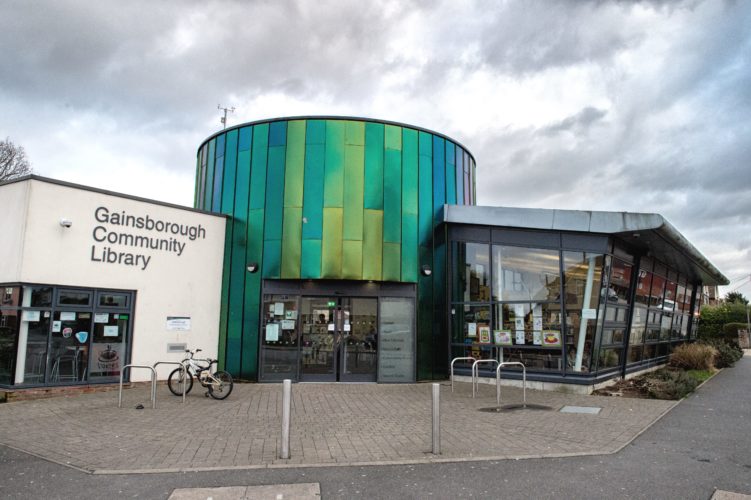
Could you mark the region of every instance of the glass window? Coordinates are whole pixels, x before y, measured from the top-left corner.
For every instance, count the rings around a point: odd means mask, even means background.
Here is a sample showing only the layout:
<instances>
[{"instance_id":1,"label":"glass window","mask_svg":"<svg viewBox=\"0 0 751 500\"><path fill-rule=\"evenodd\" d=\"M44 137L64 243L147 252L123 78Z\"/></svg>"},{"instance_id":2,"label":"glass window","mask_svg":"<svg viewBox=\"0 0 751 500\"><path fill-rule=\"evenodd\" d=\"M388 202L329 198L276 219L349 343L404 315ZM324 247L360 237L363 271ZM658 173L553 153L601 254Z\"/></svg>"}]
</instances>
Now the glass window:
<instances>
[{"instance_id":1,"label":"glass window","mask_svg":"<svg viewBox=\"0 0 751 500\"><path fill-rule=\"evenodd\" d=\"M97 312L94 316L94 323L91 353L89 360L89 381L105 381L109 379L118 379L121 368L125 363L128 333L129 329L129 315L105 312Z\"/></svg>"},{"instance_id":2,"label":"glass window","mask_svg":"<svg viewBox=\"0 0 751 500\"><path fill-rule=\"evenodd\" d=\"M621 366L621 357L623 352L623 348L608 348L606 349L601 349L600 351L598 365L598 370L604 370L613 368Z\"/></svg>"},{"instance_id":3,"label":"glass window","mask_svg":"<svg viewBox=\"0 0 751 500\"><path fill-rule=\"evenodd\" d=\"M485 244L453 242L453 250L454 266L455 270L454 277L455 281L454 285L453 302L465 302L490 301L490 268L489 245Z\"/></svg>"},{"instance_id":4,"label":"glass window","mask_svg":"<svg viewBox=\"0 0 751 500\"><path fill-rule=\"evenodd\" d=\"M649 296L649 305L652 307L662 307L665 290L666 283L666 279L664 277L654 274L652 279Z\"/></svg>"},{"instance_id":5,"label":"glass window","mask_svg":"<svg viewBox=\"0 0 751 500\"><path fill-rule=\"evenodd\" d=\"M490 320L490 307L485 305L463 305L455 308L453 334L452 339L453 343L468 344L479 344L481 339L481 332L483 336L481 340L485 340L486 331L489 335L491 325ZM490 344L490 338L488 341L483 343Z\"/></svg>"},{"instance_id":6,"label":"glass window","mask_svg":"<svg viewBox=\"0 0 751 500\"><path fill-rule=\"evenodd\" d=\"M556 303L525 303L521 304L495 304L494 333L498 331L504 340L501 344L510 345L520 345L543 346L553 348L560 348L562 344L560 305Z\"/></svg>"},{"instance_id":7,"label":"glass window","mask_svg":"<svg viewBox=\"0 0 751 500\"><path fill-rule=\"evenodd\" d=\"M299 342L297 325L298 321L297 296L266 295L264 299L263 312L263 322L261 330L261 377L266 380L279 380L287 378L296 379L297 374ZM308 316L312 317L313 311L302 311ZM325 333L326 324L322 323Z\"/></svg>"},{"instance_id":8,"label":"glass window","mask_svg":"<svg viewBox=\"0 0 751 500\"><path fill-rule=\"evenodd\" d=\"M19 307L21 299L21 288L16 286L4 286L0 291L0 307Z\"/></svg>"},{"instance_id":9,"label":"glass window","mask_svg":"<svg viewBox=\"0 0 751 500\"><path fill-rule=\"evenodd\" d=\"M631 345L628 349L628 363L637 363L641 361L643 350L643 345Z\"/></svg>"},{"instance_id":10,"label":"glass window","mask_svg":"<svg viewBox=\"0 0 751 500\"><path fill-rule=\"evenodd\" d=\"M616 258L612 258L612 267L610 281L610 285L605 292L602 293L603 297L606 295L609 303L611 302L619 304L628 305L631 282L632 270L632 265L626 263Z\"/></svg>"},{"instance_id":11,"label":"glass window","mask_svg":"<svg viewBox=\"0 0 751 500\"><path fill-rule=\"evenodd\" d=\"M512 347L503 349L503 361L515 361L523 363L527 370L555 372L561 373L563 370L563 359L561 351L557 349L533 348L518 348ZM587 359L587 362L583 363L583 367L588 367L589 363ZM521 371L521 369L516 367L508 367L511 369Z\"/></svg>"},{"instance_id":12,"label":"glass window","mask_svg":"<svg viewBox=\"0 0 751 500\"><path fill-rule=\"evenodd\" d=\"M60 290L59 294L58 303L61 305L66 305L87 306L91 305L91 292L87 291L73 290Z\"/></svg>"},{"instance_id":13,"label":"glass window","mask_svg":"<svg viewBox=\"0 0 751 500\"><path fill-rule=\"evenodd\" d=\"M493 245L493 300L499 301L522 300L547 301L558 300L560 293L560 260L559 251L553 250Z\"/></svg>"},{"instance_id":14,"label":"glass window","mask_svg":"<svg viewBox=\"0 0 751 500\"><path fill-rule=\"evenodd\" d=\"M0 384L11 385L13 381L16 363L17 344L20 311L16 310L0 310Z\"/></svg>"},{"instance_id":15,"label":"glass window","mask_svg":"<svg viewBox=\"0 0 751 500\"><path fill-rule=\"evenodd\" d=\"M92 313L88 312L64 311L57 311L54 315L54 322L51 330L50 349L48 360L49 381L53 383L68 382L77 382L86 380L87 375L89 346L92 318Z\"/></svg>"},{"instance_id":16,"label":"glass window","mask_svg":"<svg viewBox=\"0 0 751 500\"><path fill-rule=\"evenodd\" d=\"M635 295L635 303L640 304L649 305L650 292L651 288L652 273L648 271L644 270L640 270L638 277Z\"/></svg>"},{"instance_id":17,"label":"glass window","mask_svg":"<svg viewBox=\"0 0 751 500\"><path fill-rule=\"evenodd\" d=\"M124 308L128 308L128 294L118 293L104 292L99 294L99 298L98 302L100 307Z\"/></svg>"},{"instance_id":18,"label":"glass window","mask_svg":"<svg viewBox=\"0 0 751 500\"><path fill-rule=\"evenodd\" d=\"M647 308L639 303L634 306L629 344L639 344L643 343L646 324L647 322Z\"/></svg>"},{"instance_id":19,"label":"glass window","mask_svg":"<svg viewBox=\"0 0 751 500\"><path fill-rule=\"evenodd\" d=\"M667 281L665 289L665 296L662 305L663 310L671 312L676 309L676 301L678 300L678 296L677 283L673 281Z\"/></svg>"}]
</instances>

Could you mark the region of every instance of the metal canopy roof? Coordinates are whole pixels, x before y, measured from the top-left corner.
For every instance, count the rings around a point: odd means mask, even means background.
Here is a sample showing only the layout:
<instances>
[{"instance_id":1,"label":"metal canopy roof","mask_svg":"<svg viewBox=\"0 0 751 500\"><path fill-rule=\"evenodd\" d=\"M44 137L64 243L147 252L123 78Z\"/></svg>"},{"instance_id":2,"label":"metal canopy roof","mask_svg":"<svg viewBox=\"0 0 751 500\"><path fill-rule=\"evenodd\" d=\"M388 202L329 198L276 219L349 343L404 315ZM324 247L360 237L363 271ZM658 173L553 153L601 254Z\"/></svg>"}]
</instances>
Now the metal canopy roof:
<instances>
[{"instance_id":1,"label":"metal canopy roof","mask_svg":"<svg viewBox=\"0 0 751 500\"><path fill-rule=\"evenodd\" d=\"M524 229L566 231L603 234L613 236L650 255L682 273L700 281L705 285L726 285L730 282L721 272L671 224L659 214L641 213L519 208L509 207L495 207L460 205L444 205L442 222L458 224L465 224Z\"/></svg>"}]
</instances>

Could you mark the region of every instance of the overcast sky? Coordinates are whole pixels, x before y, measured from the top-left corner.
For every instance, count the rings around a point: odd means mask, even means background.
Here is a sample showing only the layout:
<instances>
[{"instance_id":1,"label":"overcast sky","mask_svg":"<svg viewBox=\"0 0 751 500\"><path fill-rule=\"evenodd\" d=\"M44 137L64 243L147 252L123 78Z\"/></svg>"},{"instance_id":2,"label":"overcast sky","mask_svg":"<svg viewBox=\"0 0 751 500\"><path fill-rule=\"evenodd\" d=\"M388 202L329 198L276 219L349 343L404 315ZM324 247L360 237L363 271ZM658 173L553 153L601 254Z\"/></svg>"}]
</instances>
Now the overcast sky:
<instances>
[{"instance_id":1,"label":"overcast sky","mask_svg":"<svg viewBox=\"0 0 751 500\"><path fill-rule=\"evenodd\" d=\"M723 292L749 281L751 263L751 1L429 1L161 1L4 1L0 7L0 134L25 147L36 174L185 205L192 203L196 149L204 138L220 129L218 104L238 108L228 119L230 125L252 120L303 114L352 115L400 121L445 133L465 145L477 159L478 204L510 206L650 212L663 214L733 281ZM738 289L751 297L751 284Z\"/></svg>"}]
</instances>

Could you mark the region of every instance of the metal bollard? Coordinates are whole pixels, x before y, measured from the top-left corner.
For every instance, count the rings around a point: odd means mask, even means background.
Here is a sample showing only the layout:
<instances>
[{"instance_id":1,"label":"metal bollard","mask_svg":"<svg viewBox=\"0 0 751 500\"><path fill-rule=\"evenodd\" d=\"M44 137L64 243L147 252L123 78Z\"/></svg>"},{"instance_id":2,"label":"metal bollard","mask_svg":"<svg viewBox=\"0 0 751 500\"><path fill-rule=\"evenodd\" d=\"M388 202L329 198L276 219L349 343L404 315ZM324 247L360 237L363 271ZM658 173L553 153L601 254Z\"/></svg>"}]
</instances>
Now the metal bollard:
<instances>
[{"instance_id":1,"label":"metal bollard","mask_svg":"<svg viewBox=\"0 0 751 500\"><path fill-rule=\"evenodd\" d=\"M291 397L291 380L286 378L283 382L283 397L282 420L282 435L281 452L280 459L290 459L290 419Z\"/></svg>"},{"instance_id":2,"label":"metal bollard","mask_svg":"<svg viewBox=\"0 0 751 500\"><path fill-rule=\"evenodd\" d=\"M440 384L434 382L432 385L432 453L436 455L441 454L440 447Z\"/></svg>"}]
</instances>

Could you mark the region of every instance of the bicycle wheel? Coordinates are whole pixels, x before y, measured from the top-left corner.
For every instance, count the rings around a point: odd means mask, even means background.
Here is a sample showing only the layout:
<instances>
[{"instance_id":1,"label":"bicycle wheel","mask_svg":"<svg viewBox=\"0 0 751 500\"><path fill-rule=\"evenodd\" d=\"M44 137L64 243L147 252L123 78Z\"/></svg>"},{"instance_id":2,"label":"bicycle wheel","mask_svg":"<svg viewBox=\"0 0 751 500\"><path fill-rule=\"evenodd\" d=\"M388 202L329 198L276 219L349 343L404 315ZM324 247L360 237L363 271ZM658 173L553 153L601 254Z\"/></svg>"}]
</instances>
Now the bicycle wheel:
<instances>
[{"instance_id":1,"label":"bicycle wheel","mask_svg":"<svg viewBox=\"0 0 751 500\"><path fill-rule=\"evenodd\" d=\"M213 376L217 381L211 381L207 384L209 393L211 397L218 400L222 400L228 397L232 391L233 387L233 381L231 375L225 371L218 371L213 374Z\"/></svg>"},{"instance_id":2,"label":"bicycle wheel","mask_svg":"<svg viewBox=\"0 0 751 500\"><path fill-rule=\"evenodd\" d=\"M171 372L168 378L168 386L170 391L177 396L182 396L183 392L183 371L181 368L177 368ZM193 378L189 372L186 375L185 384L186 382L185 392L186 394L191 391L193 384Z\"/></svg>"}]
</instances>

